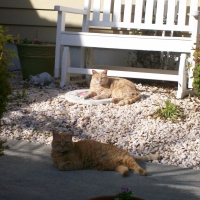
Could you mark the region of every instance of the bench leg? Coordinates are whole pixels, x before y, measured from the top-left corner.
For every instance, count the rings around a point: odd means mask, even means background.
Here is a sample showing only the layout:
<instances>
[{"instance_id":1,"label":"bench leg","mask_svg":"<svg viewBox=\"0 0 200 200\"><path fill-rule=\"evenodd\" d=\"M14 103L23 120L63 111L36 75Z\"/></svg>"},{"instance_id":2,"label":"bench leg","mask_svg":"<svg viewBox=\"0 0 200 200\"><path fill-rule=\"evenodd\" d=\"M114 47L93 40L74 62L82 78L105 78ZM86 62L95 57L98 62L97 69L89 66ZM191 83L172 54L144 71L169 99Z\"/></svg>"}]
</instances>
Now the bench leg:
<instances>
[{"instance_id":1,"label":"bench leg","mask_svg":"<svg viewBox=\"0 0 200 200\"><path fill-rule=\"evenodd\" d=\"M56 46L55 59L54 75L54 77L58 78L59 76L60 78L60 50L61 50L60 46Z\"/></svg>"},{"instance_id":2,"label":"bench leg","mask_svg":"<svg viewBox=\"0 0 200 200\"><path fill-rule=\"evenodd\" d=\"M60 86L62 89L65 85L65 84L70 82L70 74L68 73L68 69L70 66L70 51L69 47L64 47L63 52L61 64L61 79Z\"/></svg>"},{"instance_id":3,"label":"bench leg","mask_svg":"<svg viewBox=\"0 0 200 200\"><path fill-rule=\"evenodd\" d=\"M86 53L86 68L92 69L93 68L94 60L93 48L87 48ZM86 81L89 85L91 80L91 75L90 74L86 74Z\"/></svg>"},{"instance_id":4,"label":"bench leg","mask_svg":"<svg viewBox=\"0 0 200 200\"><path fill-rule=\"evenodd\" d=\"M179 70L179 74L178 87L177 96L175 97L180 98L182 98L186 96L186 95L193 94L193 91L189 89L187 89L187 84L186 69L186 61L187 55L185 54L181 54L180 59Z\"/></svg>"}]
</instances>

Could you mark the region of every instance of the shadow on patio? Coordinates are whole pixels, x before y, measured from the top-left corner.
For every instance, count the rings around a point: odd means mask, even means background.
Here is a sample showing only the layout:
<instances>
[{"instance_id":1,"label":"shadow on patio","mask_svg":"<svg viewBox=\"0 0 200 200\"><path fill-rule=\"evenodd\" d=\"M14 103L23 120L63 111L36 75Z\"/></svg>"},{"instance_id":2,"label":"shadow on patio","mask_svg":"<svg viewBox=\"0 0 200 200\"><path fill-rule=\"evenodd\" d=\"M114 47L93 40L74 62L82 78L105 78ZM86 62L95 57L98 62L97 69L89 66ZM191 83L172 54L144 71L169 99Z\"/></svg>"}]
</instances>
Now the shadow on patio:
<instances>
[{"instance_id":1,"label":"shadow on patio","mask_svg":"<svg viewBox=\"0 0 200 200\"><path fill-rule=\"evenodd\" d=\"M174 167L158 165L150 163L146 163L142 166L149 170L149 174L146 178L134 173L130 173L130 176L125 178L116 172L87 170L77 171L60 171L53 167L50 156L50 146L46 146L37 144L22 142L14 140L9 140L8 142L10 149L5 151L6 154L0 158L1 165L0 166L0 184L1 186L0 199L33 199L52 200L56 199L65 200L84 200L96 196L117 194L122 186L130 187L134 194L136 196L145 198L149 200L175 200L179 199L183 200L194 199L199 199L200 195L199 190L199 181L200 175L196 170L183 169Z\"/></svg>"}]
</instances>

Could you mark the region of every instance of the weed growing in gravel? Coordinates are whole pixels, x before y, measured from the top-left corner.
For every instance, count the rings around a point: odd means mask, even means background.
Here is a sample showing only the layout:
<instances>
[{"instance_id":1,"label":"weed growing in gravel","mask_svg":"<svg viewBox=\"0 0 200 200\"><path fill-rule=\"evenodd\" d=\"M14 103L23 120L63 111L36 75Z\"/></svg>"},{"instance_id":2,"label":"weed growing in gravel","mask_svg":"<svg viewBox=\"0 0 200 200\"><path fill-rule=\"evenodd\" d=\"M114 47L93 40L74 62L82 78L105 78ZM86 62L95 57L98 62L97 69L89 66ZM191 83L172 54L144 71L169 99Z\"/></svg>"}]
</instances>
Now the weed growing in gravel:
<instances>
[{"instance_id":1,"label":"weed growing in gravel","mask_svg":"<svg viewBox=\"0 0 200 200\"><path fill-rule=\"evenodd\" d=\"M9 149L9 146L7 145L5 146L2 144L6 143L6 140L1 140L0 138L0 156L3 156L4 154L4 152L2 152L6 149Z\"/></svg>"},{"instance_id":2,"label":"weed growing in gravel","mask_svg":"<svg viewBox=\"0 0 200 200\"><path fill-rule=\"evenodd\" d=\"M26 92L24 88L22 91L22 93L21 93L17 91L15 98L17 99L21 99L26 97L26 95L27 97Z\"/></svg>"},{"instance_id":3,"label":"weed growing in gravel","mask_svg":"<svg viewBox=\"0 0 200 200\"><path fill-rule=\"evenodd\" d=\"M163 107L160 105L156 112L154 112L152 116L156 118L159 117L163 120L167 120L168 119L174 122L176 122L178 118L182 118L183 120L184 116L180 107L177 105L173 103L168 99L165 101L165 106Z\"/></svg>"},{"instance_id":4,"label":"weed growing in gravel","mask_svg":"<svg viewBox=\"0 0 200 200\"><path fill-rule=\"evenodd\" d=\"M9 98L10 101L24 99L28 96L27 95L25 90L23 87L22 91L18 91L14 94L13 95L13 96Z\"/></svg>"}]
</instances>

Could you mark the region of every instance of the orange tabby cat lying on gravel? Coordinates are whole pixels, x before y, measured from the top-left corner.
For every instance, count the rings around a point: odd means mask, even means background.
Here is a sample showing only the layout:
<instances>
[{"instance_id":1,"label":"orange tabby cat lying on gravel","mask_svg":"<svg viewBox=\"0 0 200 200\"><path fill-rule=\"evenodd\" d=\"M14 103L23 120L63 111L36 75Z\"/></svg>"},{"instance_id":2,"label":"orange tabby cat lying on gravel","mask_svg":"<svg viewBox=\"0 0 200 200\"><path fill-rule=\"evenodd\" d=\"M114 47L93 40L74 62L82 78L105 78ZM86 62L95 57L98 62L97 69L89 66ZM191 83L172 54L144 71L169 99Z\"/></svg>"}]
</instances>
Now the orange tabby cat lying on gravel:
<instances>
[{"instance_id":1,"label":"orange tabby cat lying on gravel","mask_svg":"<svg viewBox=\"0 0 200 200\"><path fill-rule=\"evenodd\" d=\"M54 130L53 135L52 147L51 156L53 160L54 165L60 170L79 170L84 169L107 170L115 170L119 172L124 176L128 176L129 172L129 169L133 170L143 176L147 175L147 172L138 165L135 160L141 161L145 161L154 160L159 158L159 154L153 154L145 156L132 157L128 152L113 145L109 144L102 143L92 140L86 140L75 142L72 141L72 135L64 133L59 133Z\"/></svg>"},{"instance_id":2,"label":"orange tabby cat lying on gravel","mask_svg":"<svg viewBox=\"0 0 200 200\"><path fill-rule=\"evenodd\" d=\"M101 99L112 98L112 103L118 103L118 105L122 106L126 104L131 104L135 102L140 99L140 93L132 82L126 79L115 77L108 77L107 74L107 70L101 71L103 72L98 72L94 70L92 70L93 75L92 78L90 85L90 89L88 93L84 96L84 98L88 98L92 97L96 100Z\"/></svg>"}]
</instances>

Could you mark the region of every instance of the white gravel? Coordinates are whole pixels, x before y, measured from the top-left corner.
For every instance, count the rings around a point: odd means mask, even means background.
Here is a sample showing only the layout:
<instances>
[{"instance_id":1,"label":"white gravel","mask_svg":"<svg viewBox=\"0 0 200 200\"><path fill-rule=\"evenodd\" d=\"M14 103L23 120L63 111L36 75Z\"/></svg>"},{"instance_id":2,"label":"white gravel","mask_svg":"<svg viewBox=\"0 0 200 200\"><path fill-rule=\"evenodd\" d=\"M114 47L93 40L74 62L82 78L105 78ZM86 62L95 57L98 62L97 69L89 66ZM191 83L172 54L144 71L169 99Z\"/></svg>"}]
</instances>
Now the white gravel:
<instances>
[{"instance_id":1,"label":"white gravel","mask_svg":"<svg viewBox=\"0 0 200 200\"><path fill-rule=\"evenodd\" d=\"M71 90L83 88L77 85L71 85L61 89L57 86L53 87L37 87L29 84L21 79L21 75L17 72L14 77L10 80L12 88L12 94L8 97L13 100L7 104L7 110L0 121L1 125L0 137L4 137L11 138L44 144L50 144L52 140L52 134L51 132L53 127L61 131L65 131L74 130L74 141L86 139L93 139L98 141L111 143L128 150L131 154L138 155L143 155L155 152L160 152L162 159L155 162L167 165L172 165L199 170L200 166L200 100L195 97L189 97L182 99L175 99L176 90L169 88L165 89L161 87L136 84L137 88L141 90L142 96L141 100L131 105L121 107L114 104L98 105L83 105L70 103L66 101L65 96L66 92ZM152 117L151 114L155 112L159 106L164 104L167 99L181 107L186 119L180 119L176 124L169 120L163 121L159 118ZM26 97L21 96L24 87L25 88Z\"/></svg>"}]
</instances>

